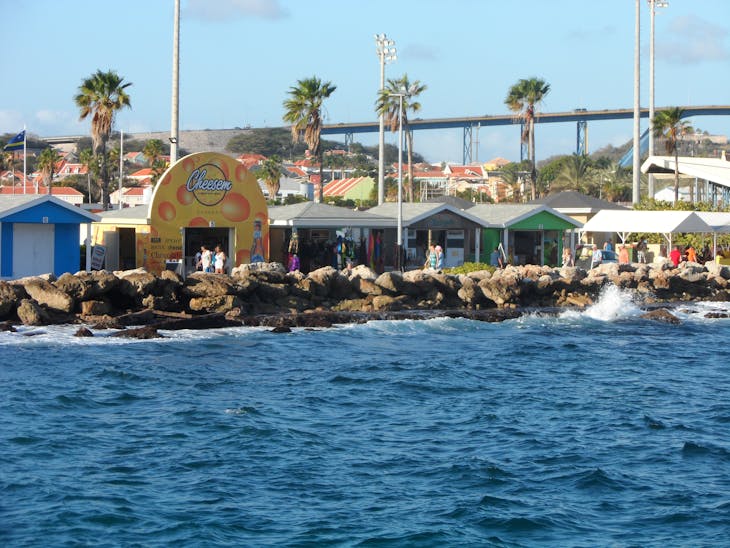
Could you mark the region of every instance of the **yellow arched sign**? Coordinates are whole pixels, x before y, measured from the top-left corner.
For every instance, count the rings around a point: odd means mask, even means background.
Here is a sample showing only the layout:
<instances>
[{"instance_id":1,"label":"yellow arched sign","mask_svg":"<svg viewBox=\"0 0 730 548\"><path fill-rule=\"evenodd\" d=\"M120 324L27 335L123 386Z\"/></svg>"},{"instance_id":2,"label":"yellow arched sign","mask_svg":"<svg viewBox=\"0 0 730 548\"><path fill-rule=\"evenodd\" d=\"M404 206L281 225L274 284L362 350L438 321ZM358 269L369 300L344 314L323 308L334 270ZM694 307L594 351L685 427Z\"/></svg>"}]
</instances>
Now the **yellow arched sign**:
<instances>
[{"instance_id":1,"label":"yellow arched sign","mask_svg":"<svg viewBox=\"0 0 730 548\"><path fill-rule=\"evenodd\" d=\"M168 261L183 260L189 262L202 245L209 247L220 246L228 257L226 270L243 263L267 261L269 254L268 211L265 199L255 176L236 160L224 154L207 152L191 154L179 160L164 173L155 187L149 207L148 216L150 226L148 235L137 234L137 257L143 257L143 264L149 271L162 271Z\"/></svg>"}]
</instances>

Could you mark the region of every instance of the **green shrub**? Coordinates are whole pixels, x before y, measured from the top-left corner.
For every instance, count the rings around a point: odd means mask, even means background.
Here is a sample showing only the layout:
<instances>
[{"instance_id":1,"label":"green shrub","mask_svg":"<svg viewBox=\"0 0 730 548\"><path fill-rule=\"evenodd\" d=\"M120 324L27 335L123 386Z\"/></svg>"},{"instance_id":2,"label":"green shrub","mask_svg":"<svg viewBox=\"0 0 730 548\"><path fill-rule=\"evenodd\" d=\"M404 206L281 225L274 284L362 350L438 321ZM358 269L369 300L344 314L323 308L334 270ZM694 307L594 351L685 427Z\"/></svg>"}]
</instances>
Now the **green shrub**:
<instances>
[{"instance_id":1,"label":"green shrub","mask_svg":"<svg viewBox=\"0 0 730 548\"><path fill-rule=\"evenodd\" d=\"M493 272L497 269L495 267L488 264L479 262L477 263L472 262L468 262L461 265L461 266L444 269L444 272L451 275L466 274L477 271L485 270Z\"/></svg>"}]
</instances>

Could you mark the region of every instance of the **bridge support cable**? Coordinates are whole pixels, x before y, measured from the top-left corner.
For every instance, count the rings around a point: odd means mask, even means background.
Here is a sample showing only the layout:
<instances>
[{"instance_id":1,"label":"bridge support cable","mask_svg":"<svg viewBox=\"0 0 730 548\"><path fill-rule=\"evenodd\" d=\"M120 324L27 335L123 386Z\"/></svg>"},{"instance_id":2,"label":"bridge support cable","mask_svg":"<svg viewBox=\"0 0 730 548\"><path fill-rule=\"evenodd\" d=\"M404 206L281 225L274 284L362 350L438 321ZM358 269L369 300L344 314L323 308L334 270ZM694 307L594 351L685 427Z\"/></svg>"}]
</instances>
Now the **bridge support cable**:
<instances>
[{"instance_id":1,"label":"bridge support cable","mask_svg":"<svg viewBox=\"0 0 730 548\"><path fill-rule=\"evenodd\" d=\"M471 164L472 158L472 139L473 131L472 133L473 125L464 125L463 130L463 165L467 165Z\"/></svg>"},{"instance_id":2,"label":"bridge support cable","mask_svg":"<svg viewBox=\"0 0 730 548\"><path fill-rule=\"evenodd\" d=\"M344 136L345 138L345 146L348 152L350 152L350 148L354 141L354 133L352 132L346 132Z\"/></svg>"}]
</instances>

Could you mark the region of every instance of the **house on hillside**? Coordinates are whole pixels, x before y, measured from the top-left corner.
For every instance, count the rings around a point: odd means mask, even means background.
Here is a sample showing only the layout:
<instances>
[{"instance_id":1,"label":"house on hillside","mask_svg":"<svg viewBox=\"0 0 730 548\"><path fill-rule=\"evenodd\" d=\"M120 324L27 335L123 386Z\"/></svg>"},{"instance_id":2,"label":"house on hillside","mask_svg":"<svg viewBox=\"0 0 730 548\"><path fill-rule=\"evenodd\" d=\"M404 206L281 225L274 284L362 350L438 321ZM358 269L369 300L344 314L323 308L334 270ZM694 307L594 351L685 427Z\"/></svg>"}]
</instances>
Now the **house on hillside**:
<instances>
[{"instance_id":1,"label":"house on hillside","mask_svg":"<svg viewBox=\"0 0 730 548\"><path fill-rule=\"evenodd\" d=\"M371 199L371 194L375 186L375 181L370 177L358 177L333 180L326 184L323 189L323 198L334 197L340 197L345 199L365 201Z\"/></svg>"},{"instance_id":2,"label":"house on hillside","mask_svg":"<svg viewBox=\"0 0 730 548\"><path fill-rule=\"evenodd\" d=\"M41 196L48 195L48 189L40 183L36 189L35 184L29 184L24 188L20 186L12 187L4 186L0 188L0 196L13 196L28 195ZM56 198L74 206L79 206L83 203L84 195L73 187L67 187L53 186L51 190L51 195Z\"/></svg>"}]
</instances>

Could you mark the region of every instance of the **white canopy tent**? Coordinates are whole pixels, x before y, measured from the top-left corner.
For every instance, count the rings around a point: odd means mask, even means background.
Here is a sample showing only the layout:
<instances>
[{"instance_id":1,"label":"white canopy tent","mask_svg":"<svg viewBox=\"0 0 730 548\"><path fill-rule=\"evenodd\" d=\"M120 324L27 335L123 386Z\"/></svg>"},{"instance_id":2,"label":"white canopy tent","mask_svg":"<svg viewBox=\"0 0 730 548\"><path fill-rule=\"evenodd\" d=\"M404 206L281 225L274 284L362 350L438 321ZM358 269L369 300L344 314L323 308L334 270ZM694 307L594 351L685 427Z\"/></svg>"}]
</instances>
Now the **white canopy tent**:
<instances>
[{"instance_id":1,"label":"white canopy tent","mask_svg":"<svg viewBox=\"0 0 730 548\"><path fill-rule=\"evenodd\" d=\"M730 212L697 212L697 215L711 227L713 232L713 256L717 256L717 233L730 233Z\"/></svg>"},{"instance_id":2,"label":"white canopy tent","mask_svg":"<svg viewBox=\"0 0 730 548\"><path fill-rule=\"evenodd\" d=\"M593 218L586 222L581 230L581 234L588 232L604 232L617 233L623 244L634 233L658 233L663 235L668 243L668 248L672 247L672 233L714 233L713 228L695 212L687 211L669 211L601 210Z\"/></svg>"}]
</instances>

